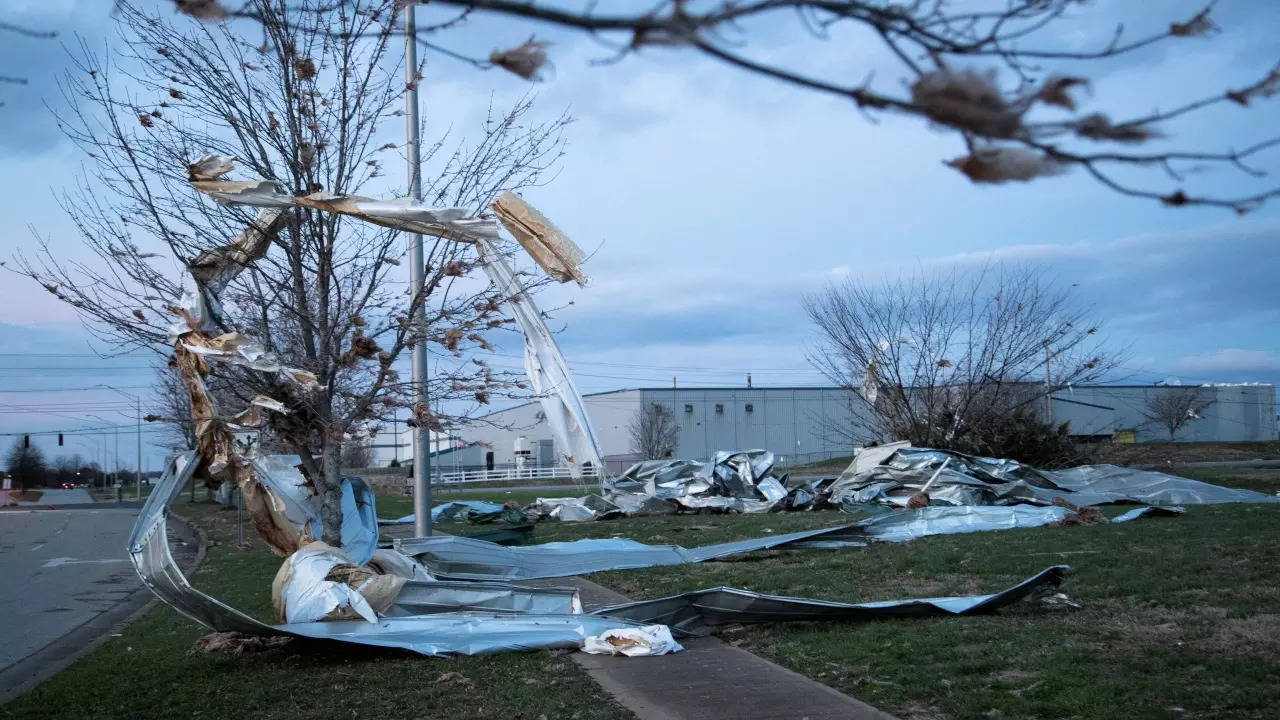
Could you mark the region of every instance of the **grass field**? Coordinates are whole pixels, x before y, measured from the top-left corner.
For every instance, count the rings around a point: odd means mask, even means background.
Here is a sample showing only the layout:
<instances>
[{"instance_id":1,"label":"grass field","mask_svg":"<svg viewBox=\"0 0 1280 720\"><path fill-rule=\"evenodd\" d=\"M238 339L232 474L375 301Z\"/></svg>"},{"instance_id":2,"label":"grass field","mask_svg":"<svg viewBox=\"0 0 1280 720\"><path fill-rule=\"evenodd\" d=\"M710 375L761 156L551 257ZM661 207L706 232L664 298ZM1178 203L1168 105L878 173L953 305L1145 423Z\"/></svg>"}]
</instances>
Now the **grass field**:
<instances>
[{"instance_id":1,"label":"grass field","mask_svg":"<svg viewBox=\"0 0 1280 720\"><path fill-rule=\"evenodd\" d=\"M600 573L591 578L638 600L720 585L777 594L847 601L867 601L999 591L1054 563L1073 566L1063 590L1084 606L1078 610L1056 610L1026 603L989 616L844 624L807 623L751 627L726 634L724 639L907 719L1108 717L1121 718L1264 718L1280 703L1280 586L1273 578L1280 556L1280 505L1191 506L1185 516L1112 525L1029 529L926 538L912 543L833 551L774 551L696 565ZM537 542L615 536L692 546L850 522L850 516L829 512L744 516L703 515L635 518L599 523L539 523L535 532ZM1197 479L1272 493L1280 489L1280 470L1186 470ZM1128 508L1113 506L1103 511L1111 517Z\"/></svg>"},{"instance_id":2,"label":"grass field","mask_svg":"<svg viewBox=\"0 0 1280 720\"><path fill-rule=\"evenodd\" d=\"M851 623L795 623L729 629L724 639L909 720L960 718L1265 718L1280 704L1280 588L1273 576L1280 558L1280 505L1192 506L1183 517L1110 525L1030 529L927 538L915 542L838 550L775 551L689 566L599 573L592 578L638 600L723 584L776 594L854 601L995 592L1055 563L1073 566L1063 590L1084 606L1078 610L1052 609L1028 603L986 616ZM243 657L185 653L202 631L162 605L33 693L0 709L0 717L184 717L252 714L255 718L354 715L387 718L410 717L609 718L629 717L563 656L542 652L439 661L408 655L302 643ZM638 518L593 523L539 523L537 541L617 536L690 546L850 522L851 516L829 512L748 516L703 515ZM280 563L255 540L248 551L234 548L234 513L198 504L185 506L216 542L194 582L232 605L268 619L270 580ZM1188 471L1202 480L1272 492L1280 487L1280 470ZM380 504L381 515L405 514ZM502 501L505 491L482 498Z\"/></svg>"}]
</instances>

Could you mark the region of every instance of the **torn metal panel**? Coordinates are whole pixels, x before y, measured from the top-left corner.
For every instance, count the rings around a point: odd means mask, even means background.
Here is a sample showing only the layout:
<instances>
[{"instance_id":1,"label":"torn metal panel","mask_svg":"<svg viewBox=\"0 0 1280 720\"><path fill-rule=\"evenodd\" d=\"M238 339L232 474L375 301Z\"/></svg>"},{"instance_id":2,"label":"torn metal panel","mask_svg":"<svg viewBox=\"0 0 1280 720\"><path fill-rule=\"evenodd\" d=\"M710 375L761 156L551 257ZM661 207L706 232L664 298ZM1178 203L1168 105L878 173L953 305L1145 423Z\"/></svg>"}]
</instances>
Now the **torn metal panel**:
<instances>
[{"instance_id":1,"label":"torn metal panel","mask_svg":"<svg viewBox=\"0 0 1280 720\"><path fill-rule=\"evenodd\" d=\"M260 531L272 546L287 553L297 548L304 539L322 537L321 508L322 500L311 483L299 472L300 459L295 455L266 455L254 458L252 465L255 476L268 491L272 524L280 529L272 535L285 535L284 541L272 541ZM376 510L372 489L360 477L346 476L341 479L342 551L357 565L364 565L375 552L378 538Z\"/></svg>"},{"instance_id":2,"label":"torn metal panel","mask_svg":"<svg viewBox=\"0 0 1280 720\"><path fill-rule=\"evenodd\" d=\"M902 542L932 535L1037 527L1063 521L1069 513L1066 508L1055 506L1014 505L1010 506L978 506L928 507L910 511L888 513L865 519L857 523L858 529L869 539L885 542Z\"/></svg>"},{"instance_id":3,"label":"torn metal panel","mask_svg":"<svg viewBox=\"0 0 1280 720\"><path fill-rule=\"evenodd\" d=\"M580 614L583 610L577 589L572 587L527 587L508 584L464 581L438 581L430 582L412 581L405 584L385 616L400 617L446 612L468 611L497 612L517 614Z\"/></svg>"},{"instance_id":4,"label":"torn metal panel","mask_svg":"<svg viewBox=\"0 0 1280 720\"><path fill-rule=\"evenodd\" d=\"M603 475L604 471L600 446L581 395L553 336L547 327L541 314L507 262L493 244L482 240L478 245L483 269L511 308L524 337L524 358L526 375L533 391L537 395L547 422L553 433L561 458L575 479L581 479L587 470Z\"/></svg>"},{"instance_id":5,"label":"torn metal panel","mask_svg":"<svg viewBox=\"0 0 1280 720\"><path fill-rule=\"evenodd\" d=\"M396 549L424 564L434 576L455 579L488 580L522 580L569 576L609 570L630 569L691 563L748 552L775 548L822 536L830 537L839 531L855 528L851 525L833 529L825 528L692 548L670 545L648 545L623 538L593 539L518 547L506 547L470 538L447 536L401 539L395 541Z\"/></svg>"},{"instance_id":6,"label":"torn metal panel","mask_svg":"<svg viewBox=\"0 0 1280 720\"><path fill-rule=\"evenodd\" d=\"M1059 565L1050 567L1012 587L995 594L971 596L926 598L860 603L847 603L770 595L723 587L707 589L659 599L614 605L596 609L593 614L631 619L638 622L660 623L685 636L703 636L723 625L791 621L860 621L893 618L975 614L992 611L1031 597L1042 597L1055 594L1070 566Z\"/></svg>"},{"instance_id":7,"label":"torn metal panel","mask_svg":"<svg viewBox=\"0 0 1280 720\"><path fill-rule=\"evenodd\" d=\"M234 160L221 159L205 162L207 156L188 168L199 165L202 169L199 174L193 172L190 183L194 189L213 198L218 204L251 206L269 209L303 207L346 215L377 225L406 232L450 239L469 243L481 238L495 241L499 238L495 220L474 217L468 210L461 208L430 208L421 205L411 198L399 198L388 202L352 195L337 195L323 191L301 196L293 195L273 180L232 181L217 179L234 169Z\"/></svg>"},{"instance_id":8,"label":"torn metal panel","mask_svg":"<svg viewBox=\"0 0 1280 720\"><path fill-rule=\"evenodd\" d=\"M575 281L581 288L587 281L580 268L583 257L582 251L542 213L510 191L505 191L492 202L490 207L501 222L532 258L549 276L560 282Z\"/></svg>"},{"instance_id":9,"label":"torn metal panel","mask_svg":"<svg viewBox=\"0 0 1280 720\"><path fill-rule=\"evenodd\" d=\"M786 549L833 549L864 546L874 542L904 542L928 536L1036 527L1063 522L1071 512L1062 506L927 507L916 510L888 512L846 525L689 548L675 545L648 545L624 538L592 539L516 547L507 547L471 538L446 536L395 540L396 549L424 564L435 577L467 580L518 581L701 562L755 551Z\"/></svg>"},{"instance_id":10,"label":"torn metal panel","mask_svg":"<svg viewBox=\"0 0 1280 720\"><path fill-rule=\"evenodd\" d=\"M1185 508L1174 506L1147 506L1133 509L1111 519L1111 523L1122 523L1148 516L1176 516L1185 512Z\"/></svg>"}]
</instances>

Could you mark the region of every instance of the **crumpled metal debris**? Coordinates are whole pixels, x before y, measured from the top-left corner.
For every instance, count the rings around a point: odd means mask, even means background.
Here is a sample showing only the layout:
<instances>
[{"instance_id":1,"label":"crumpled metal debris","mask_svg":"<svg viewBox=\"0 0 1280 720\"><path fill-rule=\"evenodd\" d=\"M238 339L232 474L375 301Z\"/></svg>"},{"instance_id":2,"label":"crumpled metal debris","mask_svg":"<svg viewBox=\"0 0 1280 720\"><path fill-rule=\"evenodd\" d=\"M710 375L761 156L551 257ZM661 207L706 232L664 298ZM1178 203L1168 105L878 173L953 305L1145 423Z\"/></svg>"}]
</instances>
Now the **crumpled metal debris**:
<instances>
[{"instance_id":1,"label":"crumpled metal debris","mask_svg":"<svg viewBox=\"0 0 1280 720\"><path fill-rule=\"evenodd\" d=\"M1041 470L1011 460L979 457L948 451L911 447L903 442L886 446L861 450L841 476L829 488L829 501L833 505L847 507L875 503L905 507L913 497L923 492L932 504L982 506L1023 504L1050 505L1056 497L1078 506L1114 503L1134 503L1147 505L1204 504L1239 502L1280 502L1280 498L1253 491L1218 486L1165 473L1106 465L1089 465L1060 470Z\"/></svg>"},{"instance_id":2,"label":"crumpled metal debris","mask_svg":"<svg viewBox=\"0 0 1280 720\"><path fill-rule=\"evenodd\" d=\"M611 519L623 516L624 512L618 505L598 495L589 494L581 497L539 498L527 509L528 513L536 518L549 518L567 522L573 522Z\"/></svg>"},{"instance_id":3,"label":"crumpled metal debris","mask_svg":"<svg viewBox=\"0 0 1280 720\"><path fill-rule=\"evenodd\" d=\"M775 461L774 453L765 450L720 451L707 463L682 459L643 461L632 466L620 477L610 481L605 499L627 514L642 512L650 514L683 510L713 510L744 513L764 513L779 507L788 497L787 476L775 477L772 472Z\"/></svg>"},{"instance_id":4,"label":"crumpled metal debris","mask_svg":"<svg viewBox=\"0 0 1280 720\"><path fill-rule=\"evenodd\" d=\"M589 654L620 655L631 657L663 655L682 651L683 647L672 636L671 629L664 625L655 625L609 630L599 635L589 637L585 640L582 651Z\"/></svg>"},{"instance_id":5,"label":"crumpled metal debris","mask_svg":"<svg viewBox=\"0 0 1280 720\"><path fill-rule=\"evenodd\" d=\"M197 453L191 452L172 458L139 515L128 542L129 555L144 584L171 607L216 632L235 632L258 636L306 637L373 646L402 648L426 655L476 654L503 651L584 647L588 638L602 636L605 632L645 627L654 623L609 615L603 610L584 615L576 591L571 588L536 588L502 583L405 580L396 600L376 622L341 620L267 625L224 604L192 587L171 555L167 538L166 517L169 504L179 495L199 464ZM881 617L899 617L901 604L934 603L943 608L973 600L976 609L991 610L1000 605L989 597L1013 601L1017 594L1007 591L996 596L888 602ZM1044 573L1026 582L1049 589L1061 580L1061 573ZM848 527L810 531L812 538L825 533L830 540ZM718 546L726 552L733 544L747 549L761 542L750 540ZM786 607L770 620L793 619ZM620 605L621 614L637 614L643 602L628 610ZM753 595L745 591L726 589L737 598ZM445 556L446 563L456 567L462 559ZM703 608L697 600L684 603L684 607ZM822 605L823 601L794 600L799 603ZM800 540L793 535L766 540ZM385 557L378 561L395 565L399 562Z\"/></svg>"},{"instance_id":6,"label":"crumpled metal debris","mask_svg":"<svg viewBox=\"0 0 1280 720\"><path fill-rule=\"evenodd\" d=\"M724 625L787 621L835 621L976 614L993 610L1024 599L1053 596L1069 568L1066 564L1051 567L999 593L971 596L926 598L864 603L847 603L770 595L723 587L711 588L659 599L606 606L593 612L601 615L661 623L682 636L703 636Z\"/></svg>"},{"instance_id":7,"label":"crumpled metal debris","mask_svg":"<svg viewBox=\"0 0 1280 720\"><path fill-rule=\"evenodd\" d=\"M293 623L327 620L349 620L361 618L371 623L377 622L378 613L385 613L405 582L405 578L363 571L338 549L319 542L313 542L292 553L282 565L272 586L273 603L278 621ZM336 573L342 573L342 580L334 577Z\"/></svg>"}]
</instances>

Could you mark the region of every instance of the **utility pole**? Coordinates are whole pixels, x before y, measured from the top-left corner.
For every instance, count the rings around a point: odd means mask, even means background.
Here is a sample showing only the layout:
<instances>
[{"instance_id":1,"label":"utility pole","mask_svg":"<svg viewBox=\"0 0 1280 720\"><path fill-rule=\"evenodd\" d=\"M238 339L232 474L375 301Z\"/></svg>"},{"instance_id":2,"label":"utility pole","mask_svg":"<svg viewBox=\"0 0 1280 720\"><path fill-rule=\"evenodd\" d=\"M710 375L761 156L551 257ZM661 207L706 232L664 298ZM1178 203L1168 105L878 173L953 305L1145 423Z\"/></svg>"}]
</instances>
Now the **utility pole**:
<instances>
[{"instance_id":1,"label":"utility pole","mask_svg":"<svg viewBox=\"0 0 1280 720\"><path fill-rule=\"evenodd\" d=\"M1045 371L1046 375L1045 388L1045 400L1046 418L1049 425L1053 425L1052 389L1052 385L1050 367L1050 352L1048 343L1044 343L1045 357Z\"/></svg>"},{"instance_id":2,"label":"utility pole","mask_svg":"<svg viewBox=\"0 0 1280 720\"><path fill-rule=\"evenodd\" d=\"M142 463L142 434L141 424L142 418L140 404L140 397L135 398L135 407L137 414L137 423L136 427L137 431L137 473L135 478L136 490L135 500L142 500L141 487L143 470Z\"/></svg>"},{"instance_id":3,"label":"utility pole","mask_svg":"<svg viewBox=\"0 0 1280 720\"><path fill-rule=\"evenodd\" d=\"M406 3L403 12L405 44L406 120L407 141L406 146L410 200L415 204L421 202L421 174L419 110L415 11L413 3ZM431 536L430 430L420 422L415 425L413 452L415 534L419 537ZM410 248L412 298L417 302L413 315L418 324L425 331L426 318L424 293L425 285L425 260L422 234L412 234ZM425 410L428 406L428 359L426 339L425 332L414 346L412 354L412 378L415 395L415 405Z\"/></svg>"}]
</instances>

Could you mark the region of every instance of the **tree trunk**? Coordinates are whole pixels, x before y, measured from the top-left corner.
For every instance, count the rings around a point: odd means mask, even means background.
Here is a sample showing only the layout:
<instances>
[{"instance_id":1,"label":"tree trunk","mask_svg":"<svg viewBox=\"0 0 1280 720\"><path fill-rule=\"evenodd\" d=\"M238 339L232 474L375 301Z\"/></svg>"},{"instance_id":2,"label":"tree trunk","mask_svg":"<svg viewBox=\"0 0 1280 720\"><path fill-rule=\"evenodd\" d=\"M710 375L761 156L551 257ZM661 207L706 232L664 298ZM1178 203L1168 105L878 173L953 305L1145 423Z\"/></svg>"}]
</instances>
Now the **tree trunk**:
<instances>
[{"instance_id":1,"label":"tree trunk","mask_svg":"<svg viewBox=\"0 0 1280 720\"><path fill-rule=\"evenodd\" d=\"M341 532L343 520L341 504L342 497L341 482L342 478L340 457L341 443L326 439L323 447L322 470L317 480L317 489L322 497L321 518L323 531L322 540L327 544L334 547L341 547Z\"/></svg>"}]
</instances>

